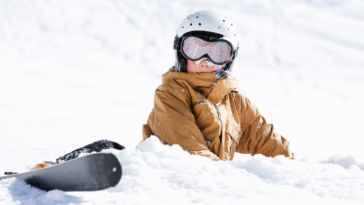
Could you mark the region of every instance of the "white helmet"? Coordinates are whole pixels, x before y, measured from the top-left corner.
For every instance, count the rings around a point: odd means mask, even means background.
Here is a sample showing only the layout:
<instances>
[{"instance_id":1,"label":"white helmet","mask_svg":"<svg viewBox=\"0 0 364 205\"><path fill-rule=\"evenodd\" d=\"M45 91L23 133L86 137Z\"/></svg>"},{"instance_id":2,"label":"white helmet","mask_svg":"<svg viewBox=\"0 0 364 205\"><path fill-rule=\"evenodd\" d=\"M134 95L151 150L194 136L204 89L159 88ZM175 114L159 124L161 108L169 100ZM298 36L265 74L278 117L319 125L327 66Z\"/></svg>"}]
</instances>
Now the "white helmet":
<instances>
[{"instance_id":1,"label":"white helmet","mask_svg":"<svg viewBox=\"0 0 364 205\"><path fill-rule=\"evenodd\" d=\"M232 66L237 54L239 47L239 40L237 31L236 26L233 22L224 15L220 13L213 11L199 11L194 14L187 16L182 22L178 28L176 36L174 42L174 50L176 50L176 63L175 67L176 71L187 72L187 61L181 53L180 48L181 43L182 39L185 35L192 35L204 34L209 36L209 39L213 38L218 39L223 39L231 43L233 51L232 57L230 61L223 67L225 71L231 71Z\"/></svg>"}]
</instances>

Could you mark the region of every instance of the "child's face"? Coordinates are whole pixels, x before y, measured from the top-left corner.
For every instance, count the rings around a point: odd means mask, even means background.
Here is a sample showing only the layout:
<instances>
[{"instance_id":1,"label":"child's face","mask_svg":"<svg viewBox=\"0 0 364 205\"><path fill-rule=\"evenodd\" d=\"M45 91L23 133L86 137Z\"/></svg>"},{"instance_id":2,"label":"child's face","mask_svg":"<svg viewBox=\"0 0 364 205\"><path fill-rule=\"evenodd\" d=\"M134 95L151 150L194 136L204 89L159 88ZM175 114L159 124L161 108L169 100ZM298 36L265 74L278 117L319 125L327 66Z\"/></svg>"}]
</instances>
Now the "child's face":
<instances>
[{"instance_id":1,"label":"child's face","mask_svg":"<svg viewBox=\"0 0 364 205\"><path fill-rule=\"evenodd\" d=\"M202 59L198 61L195 61L187 60L187 69L188 73L202 73L215 72L221 69L222 69L223 65L216 65L211 62L207 59Z\"/></svg>"}]
</instances>

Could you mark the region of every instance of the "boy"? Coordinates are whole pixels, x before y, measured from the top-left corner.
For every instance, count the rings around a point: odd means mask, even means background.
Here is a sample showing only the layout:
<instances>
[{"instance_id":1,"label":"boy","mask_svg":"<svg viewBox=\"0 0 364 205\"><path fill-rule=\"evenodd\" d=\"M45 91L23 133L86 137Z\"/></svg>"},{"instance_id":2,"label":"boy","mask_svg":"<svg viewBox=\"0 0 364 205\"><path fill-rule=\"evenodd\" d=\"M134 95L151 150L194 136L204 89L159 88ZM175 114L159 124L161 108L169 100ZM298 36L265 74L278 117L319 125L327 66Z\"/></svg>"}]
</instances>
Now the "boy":
<instances>
[{"instance_id":1,"label":"boy","mask_svg":"<svg viewBox=\"0 0 364 205\"><path fill-rule=\"evenodd\" d=\"M215 161L221 160L225 161L232 160L235 152L254 155L262 154L268 157L274 157L278 155L283 155L293 160L294 156L289 149L289 142L275 131L273 125L267 123L261 115L255 105L237 91L237 79L231 76L230 72L238 52L239 44L235 25L225 16L213 11L200 11L186 17L178 28L174 44L176 52L176 64L166 74L162 75L163 83L155 92L155 106L150 115L147 124L143 125L143 141L153 135L158 136L162 143L170 145L177 144L190 153L207 157ZM114 148L120 150L125 149L122 145L106 140L100 140L65 155L57 159L56 163L77 158L80 153L98 152L104 149ZM46 162L35 166L32 171L53 165L53 162Z\"/></svg>"},{"instance_id":2,"label":"boy","mask_svg":"<svg viewBox=\"0 0 364 205\"><path fill-rule=\"evenodd\" d=\"M262 154L268 157L274 157L278 155L283 155L293 160L294 156L289 149L289 142L275 131L273 125L267 123L255 105L237 91L237 79L231 76L230 72L238 52L239 43L235 26L226 16L212 11L200 11L186 17L178 28L174 43L174 49L176 53L176 64L166 74L162 75L163 84L155 91L154 107L147 122L143 127L143 141L153 135L157 136L162 143L170 145L177 144L190 153L207 157L215 161L221 160L225 161L232 160L235 152L254 155Z\"/></svg>"}]
</instances>

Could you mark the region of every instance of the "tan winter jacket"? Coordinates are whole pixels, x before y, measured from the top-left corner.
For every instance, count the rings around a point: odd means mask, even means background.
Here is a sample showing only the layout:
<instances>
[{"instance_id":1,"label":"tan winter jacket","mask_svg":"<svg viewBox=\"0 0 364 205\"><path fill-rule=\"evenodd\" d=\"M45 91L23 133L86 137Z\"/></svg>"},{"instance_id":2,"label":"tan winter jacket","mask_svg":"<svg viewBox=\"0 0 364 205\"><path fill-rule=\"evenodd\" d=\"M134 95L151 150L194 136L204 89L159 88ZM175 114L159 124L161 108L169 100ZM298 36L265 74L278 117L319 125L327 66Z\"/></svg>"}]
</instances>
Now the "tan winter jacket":
<instances>
[{"instance_id":1,"label":"tan winter jacket","mask_svg":"<svg viewBox=\"0 0 364 205\"><path fill-rule=\"evenodd\" d=\"M154 107L150 115L147 123L143 127L143 141L152 135L158 136L163 142L169 145L177 144L190 153L208 157L214 160L232 160L235 152L246 154L250 153L252 156L256 154L262 154L268 157L274 157L278 155L283 155L292 159L294 154L289 150L289 142L279 134L274 131L274 126L267 123L260 113L257 107L252 103L247 98L236 91L238 80L229 74L217 80L215 73L204 73L194 74L179 72L174 72L173 66L166 74L162 75L163 84L157 88L155 92Z\"/></svg>"}]
</instances>

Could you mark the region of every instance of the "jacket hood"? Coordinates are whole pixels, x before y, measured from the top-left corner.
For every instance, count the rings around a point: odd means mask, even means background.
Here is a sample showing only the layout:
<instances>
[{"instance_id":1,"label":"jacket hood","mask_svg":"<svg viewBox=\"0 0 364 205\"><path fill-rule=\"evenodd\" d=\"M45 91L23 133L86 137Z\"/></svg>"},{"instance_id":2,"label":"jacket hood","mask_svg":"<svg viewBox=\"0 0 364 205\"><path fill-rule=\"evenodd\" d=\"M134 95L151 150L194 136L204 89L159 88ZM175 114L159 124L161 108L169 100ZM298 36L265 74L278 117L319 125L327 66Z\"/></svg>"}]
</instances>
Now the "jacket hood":
<instances>
[{"instance_id":1,"label":"jacket hood","mask_svg":"<svg viewBox=\"0 0 364 205\"><path fill-rule=\"evenodd\" d=\"M198 91L201 91L201 94L209 101L215 104L219 103L224 97L224 96L232 91L237 89L238 80L229 73L226 74L218 80L215 72L209 73L195 73L175 72L174 65L169 71L162 75L162 79L163 83L169 80L183 80L187 82L192 88Z\"/></svg>"}]
</instances>

